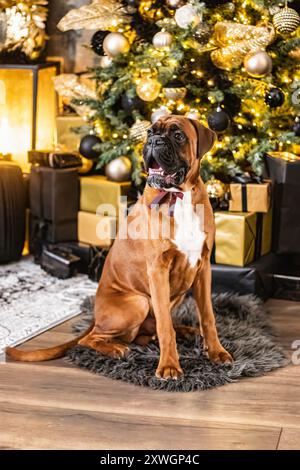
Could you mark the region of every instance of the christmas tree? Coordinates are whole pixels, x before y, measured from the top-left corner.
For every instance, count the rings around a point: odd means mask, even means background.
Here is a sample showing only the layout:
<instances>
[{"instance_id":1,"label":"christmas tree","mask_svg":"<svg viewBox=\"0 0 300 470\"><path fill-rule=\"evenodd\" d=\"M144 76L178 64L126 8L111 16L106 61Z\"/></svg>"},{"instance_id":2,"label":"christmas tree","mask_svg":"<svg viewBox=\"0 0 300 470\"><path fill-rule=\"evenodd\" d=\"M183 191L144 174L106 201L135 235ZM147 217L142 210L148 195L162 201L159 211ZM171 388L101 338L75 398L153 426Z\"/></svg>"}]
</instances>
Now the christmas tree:
<instances>
[{"instance_id":1,"label":"christmas tree","mask_svg":"<svg viewBox=\"0 0 300 470\"><path fill-rule=\"evenodd\" d=\"M213 176L225 182L240 174L262 175L264 152L288 147L299 142L300 124L297 115L300 111L299 102L300 19L296 2L287 4L274 0L239 0L231 2L224 0L189 1L175 0L125 0L121 2L114 0L95 0L90 4L70 11L58 24L61 30L86 28L93 31L90 46L99 57L99 66L89 71L96 83L96 95L82 96L73 100L73 106L84 109L87 123L81 131L88 135L82 142L82 153L88 156L90 152L99 154L99 168L116 158L126 156L132 161L132 179L139 183L142 169L141 149L151 123L168 113L185 115L199 120L217 132L218 140L213 150L203 159L201 170L205 182Z\"/></svg>"}]
</instances>

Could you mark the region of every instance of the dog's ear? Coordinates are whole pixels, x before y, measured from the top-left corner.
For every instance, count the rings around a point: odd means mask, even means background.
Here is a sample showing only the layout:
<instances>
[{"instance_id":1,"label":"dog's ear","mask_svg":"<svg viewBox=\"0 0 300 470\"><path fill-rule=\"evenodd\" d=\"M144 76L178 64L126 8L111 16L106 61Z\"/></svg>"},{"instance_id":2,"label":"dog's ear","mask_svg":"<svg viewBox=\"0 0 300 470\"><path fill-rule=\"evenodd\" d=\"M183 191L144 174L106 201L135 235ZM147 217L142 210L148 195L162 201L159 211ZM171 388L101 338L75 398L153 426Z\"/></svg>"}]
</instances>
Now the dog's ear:
<instances>
[{"instance_id":1,"label":"dog's ear","mask_svg":"<svg viewBox=\"0 0 300 470\"><path fill-rule=\"evenodd\" d=\"M201 159L204 155L206 153L212 148L216 139L216 133L202 124L197 120L193 119L189 119L196 131L197 135L197 158Z\"/></svg>"}]
</instances>

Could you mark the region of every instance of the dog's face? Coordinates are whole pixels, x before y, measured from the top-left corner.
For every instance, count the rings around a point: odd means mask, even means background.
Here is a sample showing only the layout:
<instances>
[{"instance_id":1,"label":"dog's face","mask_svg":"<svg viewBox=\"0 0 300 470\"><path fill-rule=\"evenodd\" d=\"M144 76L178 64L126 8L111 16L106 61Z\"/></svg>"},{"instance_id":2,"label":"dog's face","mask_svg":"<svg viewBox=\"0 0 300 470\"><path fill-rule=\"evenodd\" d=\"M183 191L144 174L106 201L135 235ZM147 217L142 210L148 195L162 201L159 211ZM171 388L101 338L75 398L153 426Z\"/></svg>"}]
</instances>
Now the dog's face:
<instances>
[{"instance_id":1,"label":"dog's face","mask_svg":"<svg viewBox=\"0 0 300 470\"><path fill-rule=\"evenodd\" d=\"M204 126L200 122L181 116L171 115L157 121L148 132L148 136L147 141L144 147L143 154L146 170L148 174L147 182L151 187L159 189L167 189L173 187L178 188L184 184L192 175L199 174L199 165L202 157L212 146L214 142L215 136L214 132Z\"/></svg>"}]
</instances>

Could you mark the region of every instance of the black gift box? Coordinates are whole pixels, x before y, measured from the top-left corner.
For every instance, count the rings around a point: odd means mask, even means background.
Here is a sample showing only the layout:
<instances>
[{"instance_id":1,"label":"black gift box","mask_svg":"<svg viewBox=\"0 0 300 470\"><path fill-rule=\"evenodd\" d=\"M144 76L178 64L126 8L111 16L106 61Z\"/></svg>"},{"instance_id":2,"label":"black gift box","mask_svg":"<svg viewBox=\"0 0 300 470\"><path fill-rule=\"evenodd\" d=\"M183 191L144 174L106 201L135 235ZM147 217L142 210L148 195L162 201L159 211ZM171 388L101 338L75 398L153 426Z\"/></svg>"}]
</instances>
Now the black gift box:
<instances>
[{"instance_id":1,"label":"black gift box","mask_svg":"<svg viewBox=\"0 0 300 470\"><path fill-rule=\"evenodd\" d=\"M212 264L212 289L213 293L237 293L241 295L252 294L266 300L272 295L273 289L273 274L276 261L276 257L273 253L269 253L252 263L244 267L240 267L217 264Z\"/></svg>"},{"instance_id":2,"label":"black gift box","mask_svg":"<svg viewBox=\"0 0 300 470\"><path fill-rule=\"evenodd\" d=\"M30 150L28 153L28 159L29 163L35 164L43 167L47 167L59 169L67 168L82 167L82 159L78 154L74 153L57 151L37 150Z\"/></svg>"},{"instance_id":3,"label":"black gift box","mask_svg":"<svg viewBox=\"0 0 300 470\"><path fill-rule=\"evenodd\" d=\"M71 240L77 240L77 215L79 208L79 186L78 173L76 169L53 169L33 166L31 170L29 186L30 204L30 242L31 250L34 250L35 242L38 241L56 243Z\"/></svg>"},{"instance_id":4,"label":"black gift box","mask_svg":"<svg viewBox=\"0 0 300 470\"><path fill-rule=\"evenodd\" d=\"M279 254L296 253L300 253L300 159L285 157L285 153L276 153L272 155L266 155L266 169L269 177L272 181L273 185L273 251Z\"/></svg>"},{"instance_id":5,"label":"black gift box","mask_svg":"<svg viewBox=\"0 0 300 470\"><path fill-rule=\"evenodd\" d=\"M62 279L66 279L74 276L79 271L80 263L80 258L66 251L60 249L56 246L50 247L43 247L40 263L42 268L51 275L58 278Z\"/></svg>"},{"instance_id":6,"label":"black gift box","mask_svg":"<svg viewBox=\"0 0 300 470\"><path fill-rule=\"evenodd\" d=\"M89 278L97 283L99 281L101 276L105 260L109 250L108 248L102 248L79 242L66 242L55 245L58 249L62 251L66 251L76 256L80 259L80 262L78 270L83 273L88 274Z\"/></svg>"}]
</instances>

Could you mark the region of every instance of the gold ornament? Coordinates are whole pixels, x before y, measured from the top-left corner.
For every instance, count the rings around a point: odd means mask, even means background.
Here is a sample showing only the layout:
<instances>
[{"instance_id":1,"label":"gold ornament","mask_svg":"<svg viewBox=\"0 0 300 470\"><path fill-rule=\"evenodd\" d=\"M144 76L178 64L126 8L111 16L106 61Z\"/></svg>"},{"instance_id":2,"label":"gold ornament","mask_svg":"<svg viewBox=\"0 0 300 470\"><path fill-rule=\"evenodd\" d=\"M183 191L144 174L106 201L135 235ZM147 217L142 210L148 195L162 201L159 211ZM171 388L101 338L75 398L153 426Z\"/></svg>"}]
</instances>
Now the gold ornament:
<instances>
[{"instance_id":1,"label":"gold ornament","mask_svg":"<svg viewBox=\"0 0 300 470\"><path fill-rule=\"evenodd\" d=\"M247 25L231 22L217 22L214 28L213 41L218 48L211 53L211 59L215 66L222 69L229 70L239 67L242 63L246 54L253 52L260 51L266 48L275 38L275 33L274 29L271 25L263 26L255 26Z\"/></svg>"},{"instance_id":2,"label":"gold ornament","mask_svg":"<svg viewBox=\"0 0 300 470\"><path fill-rule=\"evenodd\" d=\"M121 24L128 23L131 19L123 5L121 1L115 0L93 0L91 4L82 6L71 10L60 20L57 26L60 30L64 32L72 29L77 30L85 29L90 30L108 30Z\"/></svg>"},{"instance_id":3,"label":"gold ornament","mask_svg":"<svg viewBox=\"0 0 300 470\"><path fill-rule=\"evenodd\" d=\"M112 65L113 61L112 57L106 56L102 56L100 59L100 67L105 68L110 67L108 66Z\"/></svg>"},{"instance_id":4,"label":"gold ornament","mask_svg":"<svg viewBox=\"0 0 300 470\"><path fill-rule=\"evenodd\" d=\"M109 56L115 57L116 56L120 54L126 54L129 50L130 49L130 45L128 39L121 33L116 32L112 32L107 35L104 40L103 45L104 52Z\"/></svg>"},{"instance_id":5,"label":"gold ornament","mask_svg":"<svg viewBox=\"0 0 300 470\"><path fill-rule=\"evenodd\" d=\"M191 26L195 26L200 23L201 19L195 8L191 5L187 4L177 9L175 15L175 20L178 26L183 29L187 29Z\"/></svg>"},{"instance_id":6,"label":"gold ornament","mask_svg":"<svg viewBox=\"0 0 300 470\"><path fill-rule=\"evenodd\" d=\"M168 47L172 44L173 38L173 37L169 32L165 31L160 31L154 35L152 42L155 48L160 49L162 49Z\"/></svg>"},{"instance_id":7,"label":"gold ornament","mask_svg":"<svg viewBox=\"0 0 300 470\"><path fill-rule=\"evenodd\" d=\"M295 49L290 51L288 55L292 58L298 60L300 60L300 47L299 47Z\"/></svg>"},{"instance_id":8,"label":"gold ornament","mask_svg":"<svg viewBox=\"0 0 300 470\"><path fill-rule=\"evenodd\" d=\"M263 77L267 75L271 72L272 68L272 60L268 54L264 51L260 51L248 54L247 54L244 60L244 66L248 74L253 77L259 78Z\"/></svg>"},{"instance_id":9,"label":"gold ornament","mask_svg":"<svg viewBox=\"0 0 300 470\"><path fill-rule=\"evenodd\" d=\"M137 85L136 90L138 96L143 100L148 102L149 101L154 101L158 96L160 92L161 86L161 85L155 78L149 77L142 77Z\"/></svg>"},{"instance_id":10,"label":"gold ornament","mask_svg":"<svg viewBox=\"0 0 300 470\"><path fill-rule=\"evenodd\" d=\"M167 116L171 114L170 110L164 106L161 106L160 108L152 112L151 117L151 121L153 124L161 118Z\"/></svg>"},{"instance_id":11,"label":"gold ornament","mask_svg":"<svg viewBox=\"0 0 300 470\"><path fill-rule=\"evenodd\" d=\"M148 129L150 129L152 123L146 120L141 121L139 120L135 122L135 123L130 129L130 130L129 134L132 140L137 143L145 143L147 139L147 133Z\"/></svg>"},{"instance_id":12,"label":"gold ornament","mask_svg":"<svg viewBox=\"0 0 300 470\"><path fill-rule=\"evenodd\" d=\"M221 182L221 181L214 178L212 178L206 182L205 185L207 193L210 199L221 199L224 197L225 193L225 184Z\"/></svg>"},{"instance_id":13,"label":"gold ornament","mask_svg":"<svg viewBox=\"0 0 300 470\"><path fill-rule=\"evenodd\" d=\"M130 159L126 156L122 156L114 159L107 164L105 168L105 173L108 179L114 181L120 182L129 181L131 177L132 169L132 164Z\"/></svg>"},{"instance_id":14,"label":"gold ornament","mask_svg":"<svg viewBox=\"0 0 300 470\"><path fill-rule=\"evenodd\" d=\"M45 27L48 11L48 0L24 0L20 2L15 0L11 1L4 1L0 2L1 14L1 25L0 52L4 51L11 53L17 50L21 50L31 60L36 60L40 55L45 45L46 41Z\"/></svg>"},{"instance_id":15,"label":"gold ornament","mask_svg":"<svg viewBox=\"0 0 300 470\"><path fill-rule=\"evenodd\" d=\"M90 159L88 159L82 156L80 156L82 161L82 165L79 169L79 174L84 174L89 173L94 165L94 161Z\"/></svg>"},{"instance_id":16,"label":"gold ornament","mask_svg":"<svg viewBox=\"0 0 300 470\"><path fill-rule=\"evenodd\" d=\"M287 2L285 2L285 7L283 8L273 16L273 24L277 32L282 34L291 33L295 31L300 24L300 17L297 11L291 8L287 7Z\"/></svg>"},{"instance_id":17,"label":"gold ornament","mask_svg":"<svg viewBox=\"0 0 300 470\"><path fill-rule=\"evenodd\" d=\"M291 145L291 151L295 154L299 156L300 156L300 144L294 143L292 144Z\"/></svg>"},{"instance_id":18,"label":"gold ornament","mask_svg":"<svg viewBox=\"0 0 300 470\"><path fill-rule=\"evenodd\" d=\"M183 86L175 86L173 87L164 87L164 93L167 99L170 100L176 101L184 99L186 95L187 91L187 89Z\"/></svg>"}]
</instances>

